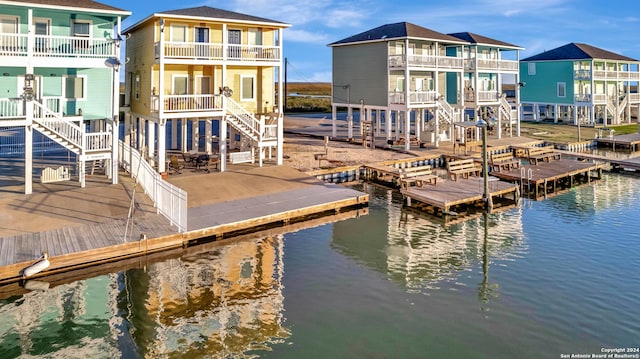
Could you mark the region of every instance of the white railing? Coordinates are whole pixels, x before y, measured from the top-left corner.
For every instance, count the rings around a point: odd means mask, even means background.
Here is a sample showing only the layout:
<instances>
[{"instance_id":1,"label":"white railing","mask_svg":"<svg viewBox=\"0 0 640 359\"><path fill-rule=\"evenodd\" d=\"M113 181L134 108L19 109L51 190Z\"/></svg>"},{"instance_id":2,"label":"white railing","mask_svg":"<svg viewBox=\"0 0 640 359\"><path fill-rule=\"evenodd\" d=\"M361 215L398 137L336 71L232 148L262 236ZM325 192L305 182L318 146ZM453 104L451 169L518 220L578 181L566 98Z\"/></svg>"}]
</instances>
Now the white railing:
<instances>
[{"instance_id":1,"label":"white railing","mask_svg":"<svg viewBox=\"0 0 640 359\"><path fill-rule=\"evenodd\" d=\"M449 68L462 69L464 61L462 57L444 56L422 55L408 55L408 66L425 68L429 67L438 68ZM404 67L406 64L406 59L405 55L389 55L389 67Z\"/></svg>"},{"instance_id":2,"label":"white railing","mask_svg":"<svg viewBox=\"0 0 640 359\"><path fill-rule=\"evenodd\" d=\"M65 140L77 148L83 148L83 138L84 130L78 125L71 121L62 119L58 114L48 109L36 101L32 101L34 108L34 122L38 124L55 135Z\"/></svg>"},{"instance_id":3,"label":"white railing","mask_svg":"<svg viewBox=\"0 0 640 359\"><path fill-rule=\"evenodd\" d=\"M9 118L22 117L25 115L24 112L23 101L19 98L0 98L0 118Z\"/></svg>"},{"instance_id":4,"label":"white railing","mask_svg":"<svg viewBox=\"0 0 640 359\"><path fill-rule=\"evenodd\" d=\"M389 103L392 104L405 104L405 96L404 92L400 92L393 91L389 92Z\"/></svg>"},{"instance_id":5,"label":"white railing","mask_svg":"<svg viewBox=\"0 0 640 359\"><path fill-rule=\"evenodd\" d=\"M499 94L497 91L477 91L477 100L480 102L494 102L498 100Z\"/></svg>"},{"instance_id":6,"label":"white railing","mask_svg":"<svg viewBox=\"0 0 640 359\"><path fill-rule=\"evenodd\" d=\"M518 71L518 61L497 59L477 59L477 67L479 70L500 71L498 70L507 71ZM476 61L472 59L466 61Z\"/></svg>"},{"instance_id":7,"label":"white railing","mask_svg":"<svg viewBox=\"0 0 640 359\"><path fill-rule=\"evenodd\" d=\"M438 113L444 117L444 120L448 123L452 123L455 121L454 110L452 106L444 99L438 99L437 104L438 102Z\"/></svg>"},{"instance_id":8,"label":"white railing","mask_svg":"<svg viewBox=\"0 0 640 359\"><path fill-rule=\"evenodd\" d=\"M592 98L591 94L577 94L574 96L575 102L579 102L590 103Z\"/></svg>"},{"instance_id":9,"label":"white railing","mask_svg":"<svg viewBox=\"0 0 640 359\"><path fill-rule=\"evenodd\" d=\"M222 111L222 104L221 95L205 94L200 95L163 95L164 103L163 112L182 112L205 111ZM160 96L154 95L151 99L151 112L158 112L159 110Z\"/></svg>"},{"instance_id":10,"label":"white railing","mask_svg":"<svg viewBox=\"0 0 640 359\"><path fill-rule=\"evenodd\" d=\"M123 142L119 140L119 162L121 167L130 173L137 183L141 185L146 194L150 197L159 213L169 220L171 224L176 226L179 232L185 232L187 229L187 193L183 190L163 180L150 164L144 160L139 152Z\"/></svg>"},{"instance_id":11,"label":"white railing","mask_svg":"<svg viewBox=\"0 0 640 359\"><path fill-rule=\"evenodd\" d=\"M638 93L631 93L633 94L629 94L629 102L632 103L636 103L640 102L640 94Z\"/></svg>"},{"instance_id":12,"label":"white railing","mask_svg":"<svg viewBox=\"0 0 640 359\"><path fill-rule=\"evenodd\" d=\"M55 36L35 35L35 43L33 47L34 56L45 57L76 57L105 58L120 55L116 53L116 47L113 39L80 37L76 36L72 37L68 36Z\"/></svg>"},{"instance_id":13,"label":"white railing","mask_svg":"<svg viewBox=\"0 0 640 359\"><path fill-rule=\"evenodd\" d=\"M437 99L438 93L435 91L414 91L409 93L410 104L416 104L435 103Z\"/></svg>"},{"instance_id":14,"label":"white railing","mask_svg":"<svg viewBox=\"0 0 640 359\"><path fill-rule=\"evenodd\" d=\"M577 79L590 79L591 77L591 71L587 69L578 69L574 70L574 78Z\"/></svg>"},{"instance_id":15,"label":"white railing","mask_svg":"<svg viewBox=\"0 0 640 359\"><path fill-rule=\"evenodd\" d=\"M7 56L26 56L27 52L27 34L4 33L0 33L0 55Z\"/></svg>"},{"instance_id":16,"label":"white railing","mask_svg":"<svg viewBox=\"0 0 640 359\"><path fill-rule=\"evenodd\" d=\"M606 104L607 102L607 95L605 94L594 94L592 95L593 99L593 103L602 104Z\"/></svg>"},{"instance_id":17,"label":"white railing","mask_svg":"<svg viewBox=\"0 0 640 359\"><path fill-rule=\"evenodd\" d=\"M85 152L92 152L103 151L111 149L111 132L93 132L84 134L85 138Z\"/></svg>"},{"instance_id":18,"label":"white railing","mask_svg":"<svg viewBox=\"0 0 640 359\"><path fill-rule=\"evenodd\" d=\"M225 46L220 43L179 42L164 42L164 58L213 60L248 61L279 61L281 56L281 50L279 46L256 45L227 45L225 50ZM160 54L160 45L157 41L155 44L155 52L157 58Z\"/></svg>"},{"instance_id":19,"label":"white railing","mask_svg":"<svg viewBox=\"0 0 640 359\"><path fill-rule=\"evenodd\" d=\"M264 124L247 111L239 104L229 97L223 96L225 104L224 105L228 113L234 121L235 127L240 130L253 139L259 142L264 133L263 130Z\"/></svg>"},{"instance_id":20,"label":"white railing","mask_svg":"<svg viewBox=\"0 0 640 359\"><path fill-rule=\"evenodd\" d=\"M265 125L264 127L264 131L263 140L276 140L278 137L278 130L277 132L278 127L277 124L272 124L270 125Z\"/></svg>"},{"instance_id":21,"label":"white railing","mask_svg":"<svg viewBox=\"0 0 640 359\"><path fill-rule=\"evenodd\" d=\"M593 77L597 79L609 79L636 80L640 80L640 72L634 71L626 71L604 70L594 70Z\"/></svg>"}]
</instances>

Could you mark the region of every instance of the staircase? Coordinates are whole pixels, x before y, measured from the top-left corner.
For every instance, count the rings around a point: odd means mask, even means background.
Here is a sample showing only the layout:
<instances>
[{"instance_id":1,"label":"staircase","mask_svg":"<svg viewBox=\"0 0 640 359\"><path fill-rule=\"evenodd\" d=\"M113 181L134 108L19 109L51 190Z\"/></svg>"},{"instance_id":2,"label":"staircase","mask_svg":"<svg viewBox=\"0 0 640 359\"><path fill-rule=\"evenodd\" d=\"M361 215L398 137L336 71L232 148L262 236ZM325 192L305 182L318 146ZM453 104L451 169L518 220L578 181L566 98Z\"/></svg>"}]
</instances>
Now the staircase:
<instances>
[{"instance_id":1,"label":"staircase","mask_svg":"<svg viewBox=\"0 0 640 359\"><path fill-rule=\"evenodd\" d=\"M33 128L70 151L80 156L90 153L95 154L103 154L105 158L109 158L108 156L111 152L112 141L110 132L106 132L86 133L82 127L73 121L63 118L60 114L52 111L36 101L33 101L34 110L33 119Z\"/></svg>"},{"instance_id":2,"label":"staircase","mask_svg":"<svg viewBox=\"0 0 640 359\"><path fill-rule=\"evenodd\" d=\"M517 118L517 111L512 109L511 104L506 100L505 96L501 96L500 99L500 104L499 108L500 114L504 122L505 121L509 121L505 123L512 124L513 124Z\"/></svg>"},{"instance_id":3,"label":"staircase","mask_svg":"<svg viewBox=\"0 0 640 359\"><path fill-rule=\"evenodd\" d=\"M267 124L263 118L258 119L246 110L239 104L229 97L223 96L224 106L226 110L226 118L228 122L244 136L257 144L257 148L261 148L271 146L277 146L277 121L274 123Z\"/></svg>"},{"instance_id":4,"label":"staircase","mask_svg":"<svg viewBox=\"0 0 640 359\"><path fill-rule=\"evenodd\" d=\"M456 118L456 114L454 109L447 101L442 98L437 100L438 107L437 112L439 122L438 126L447 125L451 125L455 122Z\"/></svg>"},{"instance_id":5,"label":"staircase","mask_svg":"<svg viewBox=\"0 0 640 359\"><path fill-rule=\"evenodd\" d=\"M616 104L615 99L609 98L606 107L606 111L611 114L614 124L618 124L622 123L623 114L628 104L628 98L626 95L621 101Z\"/></svg>"}]
</instances>

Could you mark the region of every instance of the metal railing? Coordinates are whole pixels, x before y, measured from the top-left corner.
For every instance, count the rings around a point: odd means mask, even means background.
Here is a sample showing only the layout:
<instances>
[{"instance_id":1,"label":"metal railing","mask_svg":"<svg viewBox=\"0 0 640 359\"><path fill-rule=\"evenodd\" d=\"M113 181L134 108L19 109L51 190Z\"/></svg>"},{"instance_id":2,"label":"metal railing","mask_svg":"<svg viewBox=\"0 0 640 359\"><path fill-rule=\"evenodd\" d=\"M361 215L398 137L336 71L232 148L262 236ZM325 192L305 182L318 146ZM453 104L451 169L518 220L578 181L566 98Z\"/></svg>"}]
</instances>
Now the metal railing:
<instances>
[{"instance_id":1,"label":"metal railing","mask_svg":"<svg viewBox=\"0 0 640 359\"><path fill-rule=\"evenodd\" d=\"M171 224L177 227L179 232L185 232L187 228L187 192L163 180L161 176L155 170L142 156L139 152L120 140L118 153L120 166L128 172L144 190L145 194L150 197L159 213L169 220Z\"/></svg>"}]
</instances>

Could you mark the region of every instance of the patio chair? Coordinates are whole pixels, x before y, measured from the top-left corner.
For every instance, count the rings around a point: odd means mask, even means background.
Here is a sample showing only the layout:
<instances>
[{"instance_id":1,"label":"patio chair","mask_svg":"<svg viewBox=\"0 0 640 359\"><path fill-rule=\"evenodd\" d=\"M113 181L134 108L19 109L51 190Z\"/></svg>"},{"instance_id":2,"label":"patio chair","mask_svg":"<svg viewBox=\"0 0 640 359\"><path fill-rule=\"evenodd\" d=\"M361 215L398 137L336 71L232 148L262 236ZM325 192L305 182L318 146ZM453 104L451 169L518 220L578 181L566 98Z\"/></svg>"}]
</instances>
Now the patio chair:
<instances>
[{"instance_id":1,"label":"patio chair","mask_svg":"<svg viewBox=\"0 0 640 359\"><path fill-rule=\"evenodd\" d=\"M175 155L171 155L168 167L168 170L174 174L181 174L181 169L185 167L180 163L177 156Z\"/></svg>"},{"instance_id":2,"label":"patio chair","mask_svg":"<svg viewBox=\"0 0 640 359\"><path fill-rule=\"evenodd\" d=\"M211 170L209 168L210 158L208 154L200 154L196 159L196 170L198 171L202 170L208 172Z\"/></svg>"},{"instance_id":3,"label":"patio chair","mask_svg":"<svg viewBox=\"0 0 640 359\"><path fill-rule=\"evenodd\" d=\"M194 157L191 156L191 154L182 152L182 155L185 167L194 167L195 165L195 161Z\"/></svg>"}]
</instances>

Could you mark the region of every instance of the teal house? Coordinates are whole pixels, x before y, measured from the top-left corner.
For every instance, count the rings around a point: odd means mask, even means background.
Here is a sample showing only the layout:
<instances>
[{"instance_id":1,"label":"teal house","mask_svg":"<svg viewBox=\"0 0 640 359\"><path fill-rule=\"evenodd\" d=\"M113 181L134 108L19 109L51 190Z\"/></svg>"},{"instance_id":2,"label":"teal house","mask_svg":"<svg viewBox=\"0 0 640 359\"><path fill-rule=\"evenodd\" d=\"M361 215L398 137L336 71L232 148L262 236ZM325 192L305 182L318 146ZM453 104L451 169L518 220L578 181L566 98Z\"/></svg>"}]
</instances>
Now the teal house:
<instances>
[{"instance_id":1,"label":"teal house","mask_svg":"<svg viewBox=\"0 0 640 359\"><path fill-rule=\"evenodd\" d=\"M632 108L640 106L640 94L638 94L638 83L640 79L640 61L583 43L570 43L560 47L520 60L520 80L525 86L521 88L521 102L524 110L523 115L534 121L550 120L578 125L616 125L631 122Z\"/></svg>"},{"instance_id":2,"label":"teal house","mask_svg":"<svg viewBox=\"0 0 640 359\"><path fill-rule=\"evenodd\" d=\"M86 0L56 0L34 1L0 1L0 146L0 151L24 154L25 193L32 193L32 175L39 175L42 182L51 182L75 178L84 186L86 163L98 161L106 165L105 173L117 183L117 158L120 52L120 21L128 16L130 12L97 2ZM66 162L59 167L55 165L48 170L33 170L34 131L45 138L49 145L69 152L76 161L72 167Z\"/></svg>"}]
</instances>

